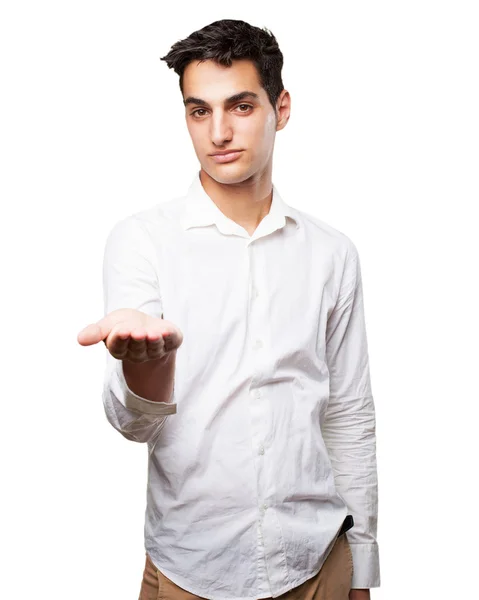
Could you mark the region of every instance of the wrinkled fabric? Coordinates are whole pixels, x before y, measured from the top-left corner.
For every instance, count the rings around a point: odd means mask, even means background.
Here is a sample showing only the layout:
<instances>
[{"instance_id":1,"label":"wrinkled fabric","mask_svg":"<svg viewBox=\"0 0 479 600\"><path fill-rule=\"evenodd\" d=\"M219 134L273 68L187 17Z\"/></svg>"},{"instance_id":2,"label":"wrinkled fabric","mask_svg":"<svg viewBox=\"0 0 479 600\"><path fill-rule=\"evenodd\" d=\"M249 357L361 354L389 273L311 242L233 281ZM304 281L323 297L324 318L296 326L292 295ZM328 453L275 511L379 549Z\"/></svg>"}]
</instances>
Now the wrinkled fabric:
<instances>
[{"instance_id":1,"label":"wrinkled fabric","mask_svg":"<svg viewBox=\"0 0 479 600\"><path fill-rule=\"evenodd\" d=\"M270 209L252 235L221 212L205 191L197 173L186 194L167 200L118 221L107 236L103 267L105 315L118 308L134 308L174 323L183 332L183 342L177 352L174 391L168 403L155 403L135 394L126 384L121 361L107 353L103 397L105 412L111 425L129 440L144 443L148 450L147 503L145 517L145 549L157 569L181 588L211 600L248 600L280 596L314 576L323 565L347 513L354 517L354 525L347 533L354 565L352 588L372 588L380 585L377 521L378 499L374 400L371 389L360 262L356 246L349 237L311 215L284 202L274 184Z\"/></svg>"},{"instance_id":2,"label":"wrinkled fabric","mask_svg":"<svg viewBox=\"0 0 479 600\"><path fill-rule=\"evenodd\" d=\"M302 584L290 590L279 596L280 600L349 600L349 594L353 572L353 563L350 545L346 535L341 535L336 541L320 571ZM157 569L147 554L140 591L139 600L202 600L203 597L194 594L178 586Z\"/></svg>"}]
</instances>

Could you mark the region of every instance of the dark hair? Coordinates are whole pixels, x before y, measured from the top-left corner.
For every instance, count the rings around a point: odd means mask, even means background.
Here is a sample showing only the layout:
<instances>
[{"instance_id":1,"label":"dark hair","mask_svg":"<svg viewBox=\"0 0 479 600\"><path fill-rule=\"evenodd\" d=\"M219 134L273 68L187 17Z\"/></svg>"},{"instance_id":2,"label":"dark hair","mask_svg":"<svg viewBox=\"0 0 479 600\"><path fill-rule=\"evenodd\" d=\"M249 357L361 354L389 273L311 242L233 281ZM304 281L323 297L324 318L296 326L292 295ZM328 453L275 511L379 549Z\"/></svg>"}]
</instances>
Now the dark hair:
<instances>
[{"instance_id":1,"label":"dark hair","mask_svg":"<svg viewBox=\"0 0 479 600\"><path fill-rule=\"evenodd\" d=\"M179 83L181 92L183 95L183 74L186 67L191 61L196 60L200 62L210 59L224 66L231 66L232 60L249 59L255 64L259 77L261 85L266 91L271 104L276 111L276 103L283 88L281 73L283 65L283 55L273 34L266 28L260 29L241 20L223 19L212 23L192 33L188 37L173 44L168 54L160 59L165 61L169 68L173 68L180 78Z\"/></svg>"}]
</instances>

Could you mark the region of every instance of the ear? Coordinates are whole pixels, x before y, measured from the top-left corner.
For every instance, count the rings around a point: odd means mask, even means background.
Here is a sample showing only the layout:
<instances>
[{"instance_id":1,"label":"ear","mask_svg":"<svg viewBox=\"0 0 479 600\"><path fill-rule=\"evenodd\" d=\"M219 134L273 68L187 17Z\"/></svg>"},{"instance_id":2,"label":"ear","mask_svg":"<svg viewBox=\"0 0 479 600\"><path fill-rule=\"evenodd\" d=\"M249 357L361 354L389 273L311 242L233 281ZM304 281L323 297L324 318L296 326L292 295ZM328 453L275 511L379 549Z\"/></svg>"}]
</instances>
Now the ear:
<instances>
[{"instance_id":1,"label":"ear","mask_svg":"<svg viewBox=\"0 0 479 600\"><path fill-rule=\"evenodd\" d=\"M277 116L276 132L284 128L289 120L291 108L291 98L289 93L287 90L283 90L278 98L276 106L277 106L276 112Z\"/></svg>"}]
</instances>

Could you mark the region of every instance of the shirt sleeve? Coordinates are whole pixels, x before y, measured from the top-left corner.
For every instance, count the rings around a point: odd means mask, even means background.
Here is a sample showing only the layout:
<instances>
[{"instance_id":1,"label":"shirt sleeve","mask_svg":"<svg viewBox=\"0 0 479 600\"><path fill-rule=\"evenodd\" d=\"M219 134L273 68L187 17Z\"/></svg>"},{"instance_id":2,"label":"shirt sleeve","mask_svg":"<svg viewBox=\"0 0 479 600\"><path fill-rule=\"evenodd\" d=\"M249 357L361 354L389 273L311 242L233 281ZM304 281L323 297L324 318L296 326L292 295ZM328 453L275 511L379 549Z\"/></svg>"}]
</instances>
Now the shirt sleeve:
<instances>
[{"instance_id":1,"label":"shirt sleeve","mask_svg":"<svg viewBox=\"0 0 479 600\"><path fill-rule=\"evenodd\" d=\"M380 586L379 550L377 540L378 487L376 457L375 410L371 388L360 261L355 245L348 239L349 244L344 266L338 299L328 319L326 338L326 351L328 368L330 376L330 396L322 428L324 441L331 461L337 491L343 499L354 519L354 525L346 534L351 546L354 566L352 588L371 588Z\"/></svg>"},{"instance_id":2,"label":"shirt sleeve","mask_svg":"<svg viewBox=\"0 0 479 600\"><path fill-rule=\"evenodd\" d=\"M163 314L154 246L140 219L132 215L116 223L108 235L105 246L103 261L103 280L104 316L117 309L124 308L133 308L155 317L162 318ZM176 405L173 401L167 402L155 402L139 396L129 389L123 371L123 361L113 357L105 346L106 364L102 397L106 416L111 425L127 439L138 442L147 442L152 448L168 416L176 412Z\"/></svg>"}]
</instances>

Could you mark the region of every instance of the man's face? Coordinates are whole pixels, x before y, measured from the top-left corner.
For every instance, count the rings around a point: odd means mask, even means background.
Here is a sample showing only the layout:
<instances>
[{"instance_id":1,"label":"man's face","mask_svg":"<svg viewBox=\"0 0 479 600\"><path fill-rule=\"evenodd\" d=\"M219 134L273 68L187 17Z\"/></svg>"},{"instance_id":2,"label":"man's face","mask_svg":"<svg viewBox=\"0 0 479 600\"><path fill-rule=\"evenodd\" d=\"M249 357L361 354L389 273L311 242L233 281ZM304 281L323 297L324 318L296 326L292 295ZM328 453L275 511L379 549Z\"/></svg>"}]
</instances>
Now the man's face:
<instances>
[{"instance_id":1,"label":"man's face","mask_svg":"<svg viewBox=\"0 0 479 600\"><path fill-rule=\"evenodd\" d=\"M222 66L210 60L200 63L193 61L186 67L183 77L183 91L186 123L198 159L203 170L219 183L230 184L239 183L266 169L272 157L276 131L284 125L276 126L275 111L269 101L266 91L261 87L258 74L253 63L248 60L237 60L229 67ZM220 162L219 158L211 155L225 150L240 150L238 154L226 158L227 162ZM248 95L235 99L231 98L244 92L252 92L256 97Z\"/></svg>"}]
</instances>

